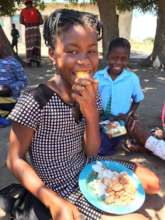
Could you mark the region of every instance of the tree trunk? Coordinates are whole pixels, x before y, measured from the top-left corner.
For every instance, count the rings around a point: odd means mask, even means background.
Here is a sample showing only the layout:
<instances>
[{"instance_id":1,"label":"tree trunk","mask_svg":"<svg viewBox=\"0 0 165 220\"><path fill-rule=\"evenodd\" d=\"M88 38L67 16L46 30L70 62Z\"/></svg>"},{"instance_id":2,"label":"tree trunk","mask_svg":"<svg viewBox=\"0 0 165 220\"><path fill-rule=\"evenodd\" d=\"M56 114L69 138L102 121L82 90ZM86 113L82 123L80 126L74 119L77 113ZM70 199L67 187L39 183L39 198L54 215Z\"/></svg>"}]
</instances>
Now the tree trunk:
<instances>
[{"instance_id":1,"label":"tree trunk","mask_svg":"<svg viewBox=\"0 0 165 220\"><path fill-rule=\"evenodd\" d=\"M158 3L158 10L157 25L156 34L154 42L154 46L152 54L152 61L153 61L158 57L160 61L161 64L165 64L165 4L164 0L159 0Z\"/></svg>"},{"instance_id":2,"label":"tree trunk","mask_svg":"<svg viewBox=\"0 0 165 220\"><path fill-rule=\"evenodd\" d=\"M13 51L11 47L10 43L3 30L0 24L0 41L2 45L3 43L4 47L4 52L5 56L9 56L13 55Z\"/></svg>"},{"instance_id":3,"label":"tree trunk","mask_svg":"<svg viewBox=\"0 0 165 220\"><path fill-rule=\"evenodd\" d=\"M119 36L118 20L118 16L116 13L116 0L97 0L97 4L99 9L100 14L100 18L103 24L103 29L104 27L103 34L103 55L105 59L107 52L109 44L110 41L114 38Z\"/></svg>"}]
</instances>

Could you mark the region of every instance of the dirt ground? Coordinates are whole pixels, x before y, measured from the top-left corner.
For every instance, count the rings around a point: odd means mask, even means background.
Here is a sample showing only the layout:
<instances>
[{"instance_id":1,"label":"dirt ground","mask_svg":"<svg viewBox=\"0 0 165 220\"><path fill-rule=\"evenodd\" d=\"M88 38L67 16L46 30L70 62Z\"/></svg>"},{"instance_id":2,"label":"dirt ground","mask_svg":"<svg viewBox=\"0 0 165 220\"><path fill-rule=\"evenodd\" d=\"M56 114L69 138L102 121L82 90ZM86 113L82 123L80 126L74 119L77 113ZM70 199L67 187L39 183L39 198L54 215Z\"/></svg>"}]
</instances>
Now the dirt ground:
<instances>
[{"instance_id":1,"label":"dirt ground","mask_svg":"<svg viewBox=\"0 0 165 220\"><path fill-rule=\"evenodd\" d=\"M141 120L145 128L149 129L153 127L161 125L160 121L160 117L162 105L165 100L165 71L156 70L152 68L144 68L139 65L139 55L133 55L131 61L131 65L133 70L139 75L145 95L145 99L139 108L138 113ZM155 171L160 178L161 186L161 190L159 194L151 196L146 195L146 200L142 208L138 212L145 214L149 219L154 220L165 220L165 166L165 162L158 158L157 157L145 154L139 154L135 153L126 155L121 149L116 157L126 159L131 159L131 160L140 162ZM5 186L16 180L8 171L5 166L5 161L7 149L8 137L9 132L9 128L3 128L0 132L0 180L0 188ZM51 77L53 73L51 64L46 57L42 59L42 67L39 68L35 67L25 69L29 78L29 84L33 85L42 82Z\"/></svg>"}]
</instances>

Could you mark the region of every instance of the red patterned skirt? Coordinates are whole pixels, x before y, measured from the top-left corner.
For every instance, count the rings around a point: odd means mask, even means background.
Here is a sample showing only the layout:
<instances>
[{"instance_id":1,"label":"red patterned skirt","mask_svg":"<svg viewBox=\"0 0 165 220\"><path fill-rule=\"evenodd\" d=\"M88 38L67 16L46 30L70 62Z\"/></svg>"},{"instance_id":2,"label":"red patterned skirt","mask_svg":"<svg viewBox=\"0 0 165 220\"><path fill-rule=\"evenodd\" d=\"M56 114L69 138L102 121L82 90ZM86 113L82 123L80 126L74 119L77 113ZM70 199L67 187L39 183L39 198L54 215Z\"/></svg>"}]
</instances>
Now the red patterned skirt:
<instances>
[{"instance_id":1,"label":"red patterned skirt","mask_svg":"<svg viewBox=\"0 0 165 220\"><path fill-rule=\"evenodd\" d=\"M26 50L26 54L27 62L31 62L32 61L36 62L40 62L41 58L41 36L39 28L39 26L29 26L31 27L26 27L25 32L25 36Z\"/></svg>"}]
</instances>

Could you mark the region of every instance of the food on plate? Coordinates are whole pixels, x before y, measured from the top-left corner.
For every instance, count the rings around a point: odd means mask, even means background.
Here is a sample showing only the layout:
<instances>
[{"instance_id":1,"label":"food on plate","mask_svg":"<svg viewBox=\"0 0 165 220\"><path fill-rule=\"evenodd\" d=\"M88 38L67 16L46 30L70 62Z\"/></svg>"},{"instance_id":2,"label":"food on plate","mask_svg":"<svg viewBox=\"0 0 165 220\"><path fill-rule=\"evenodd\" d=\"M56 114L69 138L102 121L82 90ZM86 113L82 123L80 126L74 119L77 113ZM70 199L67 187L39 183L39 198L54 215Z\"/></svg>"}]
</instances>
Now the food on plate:
<instances>
[{"instance_id":1,"label":"food on plate","mask_svg":"<svg viewBox=\"0 0 165 220\"><path fill-rule=\"evenodd\" d=\"M94 194L100 198L107 204L111 204L116 203L120 204L122 203L127 204L134 200L136 192L136 188L134 184L129 176L126 172L120 172L112 171L104 166L103 165L100 161L97 161L92 167L93 171L92 176L93 174L95 178L91 181L90 180L88 184Z\"/></svg>"}]
</instances>

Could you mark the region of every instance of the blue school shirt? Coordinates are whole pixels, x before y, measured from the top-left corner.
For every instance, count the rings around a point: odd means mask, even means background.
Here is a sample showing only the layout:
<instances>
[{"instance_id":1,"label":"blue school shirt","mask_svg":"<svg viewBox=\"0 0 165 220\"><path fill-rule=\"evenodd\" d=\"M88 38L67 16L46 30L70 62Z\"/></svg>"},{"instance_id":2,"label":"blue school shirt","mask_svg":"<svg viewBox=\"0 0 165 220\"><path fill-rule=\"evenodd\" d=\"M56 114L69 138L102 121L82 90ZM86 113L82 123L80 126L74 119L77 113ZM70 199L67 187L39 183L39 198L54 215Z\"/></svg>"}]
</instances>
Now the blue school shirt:
<instances>
[{"instance_id":1,"label":"blue school shirt","mask_svg":"<svg viewBox=\"0 0 165 220\"><path fill-rule=\"evenodd\" d=\"M94 77L99 83L99 94L101 97L103 108L103 110L106 110L106 107L111 97L111 114L115 115L119 115L121 113L125 114L128 113L131 107L132 102L133 100L136 104L144 99L144 96L141 88L139 79L137 75L129 70L130 69L124 69L120 75L114 80L109 76L108 71L108 67L96 72Z\"/></svg>"}]
</instances>

